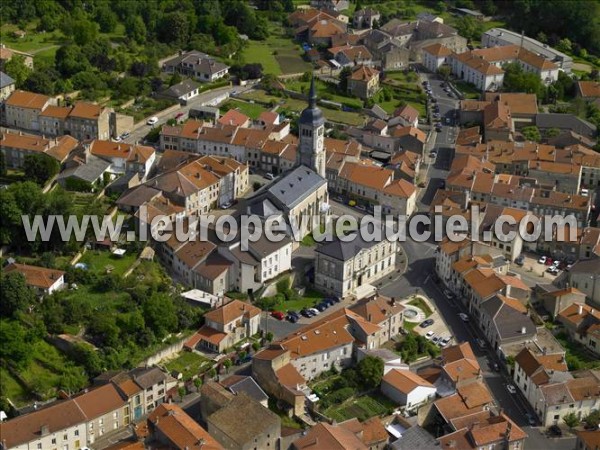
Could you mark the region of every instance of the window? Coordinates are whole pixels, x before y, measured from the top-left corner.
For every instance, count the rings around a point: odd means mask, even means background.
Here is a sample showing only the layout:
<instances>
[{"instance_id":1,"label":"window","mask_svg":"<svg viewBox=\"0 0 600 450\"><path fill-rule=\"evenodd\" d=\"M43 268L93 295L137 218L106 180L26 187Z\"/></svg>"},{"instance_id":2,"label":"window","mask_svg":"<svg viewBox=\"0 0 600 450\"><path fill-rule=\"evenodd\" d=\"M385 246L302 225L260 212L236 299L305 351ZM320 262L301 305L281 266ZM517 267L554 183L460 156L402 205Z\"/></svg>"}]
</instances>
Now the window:
<instances>
[{"instance_id":1,"label":"window","mask_svg":"<svg viewBox=\"0 0 600 450\"><path fill-rule=\"evenodd\" d=\"M56 438L52 438L51 442L53 445L56 444Z\"/></svg>"},{"instance_id":2,"label":"window","mask_svg":"<svg viewBox=\"0 0 600 450\"><path fill-rule=\"evenodd\" d=\"M74 436L79 436L79 430L75 430L74 432Z\"/></svg>"}]
</instances>

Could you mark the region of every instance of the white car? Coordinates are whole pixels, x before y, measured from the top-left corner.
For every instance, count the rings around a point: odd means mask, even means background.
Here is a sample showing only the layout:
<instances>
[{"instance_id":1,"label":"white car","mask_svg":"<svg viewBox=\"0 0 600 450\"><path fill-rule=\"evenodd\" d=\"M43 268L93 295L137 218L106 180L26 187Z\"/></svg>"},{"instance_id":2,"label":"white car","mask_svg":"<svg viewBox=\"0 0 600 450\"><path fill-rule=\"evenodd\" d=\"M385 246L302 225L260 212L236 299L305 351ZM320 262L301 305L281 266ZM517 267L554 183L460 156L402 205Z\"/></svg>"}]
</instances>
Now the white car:
<instances>
[{"instance_id":1,"label":"white car","mask_svg":"<svg viewBox=\"0 0 600 450\"><path fill-rule=\"evenodd\" d=\"M269 180L274 180L275 178L273 174L271 173L266 173L265 176L266 179Z\"/></svg>"},{"instance_id":2,"label":"white car","mask_svg":"<svg viewBox=\"0 0 600 450\"><path fill-rule=\"evenodd\" d=\"M425 336L427 338L425 339L431 340L435 337L435 333L432 331L428 331L430 332L427 332Z\"/></svg>"},{"instance_id":3,"label":"white car","mask_svg":"<svg viewBox=\"0 0 600 450\"><path fill-rule=\"evenodd\" d=\"M443 337L438 343L438 344L440 347L444 347L448 345L450 342L452 338L450 337Z\"/></svg>"},{"instance_id":4,"label":"white car","mask_svg":"<svg viewBox=\"0 0 600 450\"><path fill-rule=\"evenodd\" d=\"M547 260L547 257L545 256L543 256L538 259L538 263L543 264L545 264Z\"/></svg>"},{"instance_id":5,"label":"white car","mask_svg":"<svg viewBox=\"0 0 600 450\"><path fill-rule=\"evenodd\" d=\"M510 394L516 394L516 390L515 386L511 384L507 384L506 387Z\"/></svg>"},{"instance_id":6,"label":"white car","mask_svg":"<svg viewBox=\"0 0 600 450\"><path fill-rule=\"evenodd\" d=\"M147 120L147 125L153 126L154 125L158 122L158 118L155 116Z\"/></svg>"},{"instance_id":7,"label":"white car","mask_svg":"<svg viewBox=\"0 0 600 450\"><path fill-rule=\"evenodd\" d=\"M460 312L458 315L463 322L468 322L469 320L469 316L467 314Z\"/></svg>"},{"instance_id":8,"label":"white car","mask_svg":"<svg viewBox=\"0 0 600 450\"><path fill-rule=\"evenodd\" d=\"M315 315L319 315L320 313L320 311L318 309L314 308L309 308L309 311Z\"/></svg>"}]
</instances>

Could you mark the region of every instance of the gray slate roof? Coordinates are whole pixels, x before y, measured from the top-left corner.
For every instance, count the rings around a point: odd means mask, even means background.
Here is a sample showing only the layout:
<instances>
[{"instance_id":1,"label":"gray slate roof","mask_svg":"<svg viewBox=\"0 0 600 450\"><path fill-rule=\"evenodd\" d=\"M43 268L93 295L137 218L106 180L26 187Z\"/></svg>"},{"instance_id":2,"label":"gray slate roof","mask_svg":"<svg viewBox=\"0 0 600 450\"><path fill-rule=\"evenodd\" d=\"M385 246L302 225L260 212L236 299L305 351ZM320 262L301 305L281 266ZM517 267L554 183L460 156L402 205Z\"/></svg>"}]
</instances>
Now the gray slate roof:
<instances>
[{"instance_id":1,"label":"gray slate roof","mask_svg":"<svg viewBox=\"0 0 600 450\"><path fill-rule=\"evenodd\" d=\"M59 174L57 178L59 180L65 179L71 177L73 177L92 183L99 179L108 169L111 165L111 163L104 160L93 155L89 155L86 163L78 166L66 169Z\"/></svg>"},{"instance_id":2,"label":"gray slate roof","mask_svg":"<svg viewBox=\"0 0 600 450\"><path fill-rule=\"evenodd\" d=\"M531 319L527 315L520 312L505 304L498 296L495 296L484 302L481 307L487 312L488 316L492 317L496 328L497 335L503 340L520 337L524 338L536 335L536 328ZM522 328L525 328L525 334L522 333Z\"/></svg>"},{"instance_id":3,"label":"gray slate roof","mask_svg":"<svg viewBox=\"0 0 600 450\"><path fill-rule=\"evenodd\" d=\"M367 242L361 237L360 233L356 233L354 238L347 242L344 242L336 238L334 241L321 244L317 247L316 252L342 261L346 261L353 258L362 250L372 247L379 242L375 240Z\"/></svg>"},{"instance_id":4,"label":"gray slate roof","mask_svg":"<svg viewBox=\"0 0 600 450\"><path fill-rule=\"evenodd\" d=\"M3 88L10 85L15 83L15 80L5 73L0 71L0 88Z\"/></svg>"},{"instance_id":5,"label":"gray slate roof","mask_svg":"<svg viewBox=\"0 0 600 450\"><path fill-rule=\"evenodd\" d=\"M554 128L571 130L585 137L592 138L596 135L596 127L592 124L572 114L546 113L540 113L535 115L536 126L543 129Z\"/></svg>"},{"instance_id":6,"label":"gray slate roof","mask_svg":"<svg viewBox=\"0 0 600 450\"><path fill-rule=\"evenodd\" d=\"M191 92L199 88L199 84L192 80L187 79L179 83L172 86L164 91L163 94L167 96L172 97L178 98Z\"/></svg>"},{"instance_id":7,"label":"gray slate roof","mask_svg":"<svg viewBox=\"0 0 600 450\"><path fill-rule=\"evenodd\" d=\"M267 188L267 192L273 202L289 210L296 206L319 188L328 182L313 170L305 166L298 166L283 175Z\"/></svg>"},{"instance_id":8,"label":"gray slate roof","mask_svg":"<svg viewBox=\"0 0 600 450\"><path fill-rule=\"evenodd\" d=\"M439 446L433 436L423 428L417 425L415 425L403 432L402 437L392 443L391 447L396 450L429 450L434 449Z\"/></svg>"},{"instance_id":9,"label":"gray slate roof","mask_svg":"<svg viewBox=\"0 0 600 450\"><path fill-rule=\"evenodd\" d=\"M249 376L244 378L244 379L233 384L228 387L230 391L231 391L235 394L242 392L246 394L250 397L259 402L262 402L268 400L268 396L267 395L254 380L252 377Z\"/></svg>"},{"instance_id":10,"label":"gray slate roof","mask_svg":"<svg viewBox=\"0 0 600 450\"><path fill-rule=\"evenodd\" d=\"M569 270L570 273L587 273L600 275L600 260L596 259L592 259L586 260L579 261L575 264Z\"/></svg>"},{"instance_id":11,"label":"gray slate roof","mask_svg":"<svg viewBox=\"0 0 600 450\"><path fill-rule=\"evenodd\" d=\"M137 384L144 389L146 389L155 385L162 381L166 381L168 375L155 366L151 368L138 368L134 369L130 372L134 379Z\"/></svg>"},{"instance_id":12,"label":"gray slate roof","mask_svg":"<svg viewBox=\"0 0 600 450\"><path fill-rule=\"evenodd\" d=\"M193 71L205 74L212 74L228 68L228 66L218 61L206 54L198 51L191 51L165 62L164 65L178 67L184 63L193 65Z\"/></svg>"}]
</instances>

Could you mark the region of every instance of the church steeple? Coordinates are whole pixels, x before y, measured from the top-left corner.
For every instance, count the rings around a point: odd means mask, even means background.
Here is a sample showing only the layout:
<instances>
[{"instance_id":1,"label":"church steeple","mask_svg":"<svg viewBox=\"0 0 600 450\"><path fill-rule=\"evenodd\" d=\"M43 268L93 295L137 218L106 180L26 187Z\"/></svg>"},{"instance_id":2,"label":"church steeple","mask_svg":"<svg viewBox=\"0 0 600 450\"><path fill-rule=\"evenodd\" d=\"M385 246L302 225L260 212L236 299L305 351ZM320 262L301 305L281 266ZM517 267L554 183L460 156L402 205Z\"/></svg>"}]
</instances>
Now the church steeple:
<instances>
[{"instance_id":1,"label":"church steeple","mask_svg":"<svg viewBox=\"0 0 600 450\"><path fill-rule=\"evenodd\" d=\"M300 143L297 155L297 164L308 166L324 178L325 178L325 162L324 137L324 128L325 120L322 112L317 105L317 96L314 75L312 76L308 97L308 107L302 111L299 120L299 139Z\"/></svg>"}]
</instances>

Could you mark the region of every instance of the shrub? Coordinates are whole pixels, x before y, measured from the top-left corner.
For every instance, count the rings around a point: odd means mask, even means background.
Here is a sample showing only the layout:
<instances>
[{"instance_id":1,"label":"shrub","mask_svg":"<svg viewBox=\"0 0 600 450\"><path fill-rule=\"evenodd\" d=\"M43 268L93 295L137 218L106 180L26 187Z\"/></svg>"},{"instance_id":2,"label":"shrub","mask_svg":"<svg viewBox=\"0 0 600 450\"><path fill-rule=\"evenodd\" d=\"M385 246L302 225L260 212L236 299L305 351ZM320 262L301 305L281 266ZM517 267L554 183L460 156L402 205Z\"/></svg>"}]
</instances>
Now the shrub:
<instances>
[{"instance_id":1,"label":"shrub","mask_svg":"<svg viewBox=\"0 0 600 450\"><path fill-rule=\"evenodd\" d=\"M327 396L327 400L331 403L338 403L336 404L342 403L348 399L352 397L355 391L352 387L346 387L333 392Z\"/></svg>"}]
</instances>

